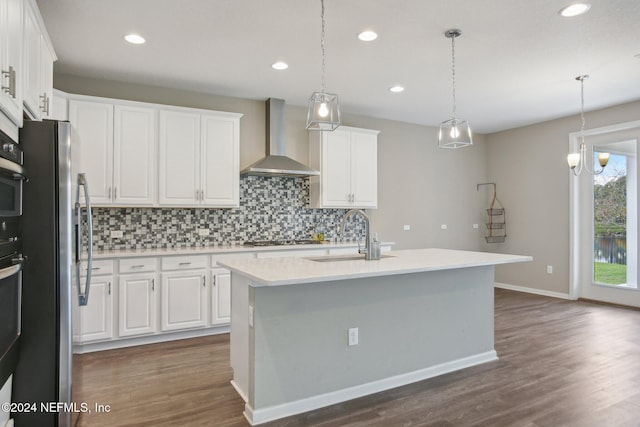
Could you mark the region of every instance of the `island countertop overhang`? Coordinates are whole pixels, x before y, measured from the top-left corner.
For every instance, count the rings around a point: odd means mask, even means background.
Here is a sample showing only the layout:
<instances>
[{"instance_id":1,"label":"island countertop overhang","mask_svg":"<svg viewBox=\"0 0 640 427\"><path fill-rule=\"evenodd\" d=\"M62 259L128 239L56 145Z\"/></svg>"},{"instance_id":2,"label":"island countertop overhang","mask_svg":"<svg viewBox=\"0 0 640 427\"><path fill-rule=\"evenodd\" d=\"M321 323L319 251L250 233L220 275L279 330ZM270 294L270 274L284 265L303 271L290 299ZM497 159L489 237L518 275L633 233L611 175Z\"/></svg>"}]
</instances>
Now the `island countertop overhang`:
<instances>
[{"instance_id":1,"label":"island countertop overhang","mask_svg":"<svg viewBox=\"0 0 640 427\"><path fill-rule=\"evenodd\" d=\"M385 252L386 258L372 261L356 260L348 261L318 262L308 258L296 258L292 257L239 260L229 260L219 263L219 265L249 278L253 287L278 286L317 282L321 282L403 274L513 263L530 261L534 258L529 256L432 248Z\"/></svg>"}]
</instances>

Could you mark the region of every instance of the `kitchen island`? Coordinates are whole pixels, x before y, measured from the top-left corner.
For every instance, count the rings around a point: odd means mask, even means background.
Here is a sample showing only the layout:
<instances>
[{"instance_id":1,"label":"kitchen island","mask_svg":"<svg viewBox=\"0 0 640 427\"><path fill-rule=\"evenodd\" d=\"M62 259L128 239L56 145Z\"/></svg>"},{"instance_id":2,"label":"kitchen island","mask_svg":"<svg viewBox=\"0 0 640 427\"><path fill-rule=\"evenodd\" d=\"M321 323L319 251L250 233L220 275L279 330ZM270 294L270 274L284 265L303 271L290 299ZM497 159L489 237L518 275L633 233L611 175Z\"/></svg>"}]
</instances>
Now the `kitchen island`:
<instances>
[{"instance_id":1,"label":"kitchen island","mask_svg":"<svg viewBox=\"0 0 640 427\"><path fill-rule=\"evenodd\" d=\"M254 425L366 395L497 359L494 347L494 265L530 261L532 257L524 256L438 249L388 251L381 260L367 261L348 256L235 260L220 263L232 272L231 345L231 364L234 374L232 384L246 402L244 415Z\"/></svg>"}]
</instances>

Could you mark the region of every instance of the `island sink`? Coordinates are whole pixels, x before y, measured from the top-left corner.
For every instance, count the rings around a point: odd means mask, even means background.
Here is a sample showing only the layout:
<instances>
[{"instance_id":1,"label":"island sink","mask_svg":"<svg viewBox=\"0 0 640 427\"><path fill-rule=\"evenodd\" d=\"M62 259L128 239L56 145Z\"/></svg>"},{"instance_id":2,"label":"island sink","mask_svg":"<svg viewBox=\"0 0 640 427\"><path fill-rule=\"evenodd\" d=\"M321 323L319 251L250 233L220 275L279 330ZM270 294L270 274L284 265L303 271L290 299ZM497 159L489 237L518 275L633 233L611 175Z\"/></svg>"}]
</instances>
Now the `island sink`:
<instances>
[{"instance_id":1,"label":"island sink","mask_svg":"<svg viewBox=\"0 0 640 427\"><path fill-rule=\"evenodd\" d=\"M308 259L315 262L330 262L351 261L366 261L364 253L359 255L325 256L321 257L309 258ZM393 255L381 255L379 259L386 258L393 258Z\"/></svg>"}]
</instances>

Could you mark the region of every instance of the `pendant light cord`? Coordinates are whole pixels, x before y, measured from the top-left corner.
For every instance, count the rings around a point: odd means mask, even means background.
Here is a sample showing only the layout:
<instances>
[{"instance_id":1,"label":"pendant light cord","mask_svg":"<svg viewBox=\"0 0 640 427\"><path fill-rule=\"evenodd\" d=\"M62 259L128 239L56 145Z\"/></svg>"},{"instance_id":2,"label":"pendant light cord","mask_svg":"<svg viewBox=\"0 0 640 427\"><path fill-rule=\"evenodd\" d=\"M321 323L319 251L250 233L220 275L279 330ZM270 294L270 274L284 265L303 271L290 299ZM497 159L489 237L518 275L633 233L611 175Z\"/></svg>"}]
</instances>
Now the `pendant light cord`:
<instances>
[{"instance_id":1,"label":"pendant light cord","mask_svg":"<svg viewBox=\"0 0 640 427\"><path fill-rule=\"evenodd\" d=\"M457 37L453 36L455 37L451 37L452 49L452 95L453 107L452 116L455 120L456 116L456 95L455 76L456 78L455 69L455 38Z\"/></svg>"},{"instance_id":2,"label":"pendant light cord","mask_svg":"<svg viewBox=\"0 0 640 427\"><path fill-rule=\"evenodd\" d=\"M580 136L581 140L581 144L584 144L584 130L585 126L584 105L584 80L585 76L580 77L581 87L581 132Z\"/></svg>"},{"instance_id":3,"label":"pendant light cord","mask_svg":"<svg viewBox=\"0 0 640 427\"><path fill-rule=\"evenodd\" d=\"M323 94L325 91L325 16L324 18L325 13L324 0L321 0L321 50L322 54L321 75L321 90Z\"/></svg>"}]
</instances>

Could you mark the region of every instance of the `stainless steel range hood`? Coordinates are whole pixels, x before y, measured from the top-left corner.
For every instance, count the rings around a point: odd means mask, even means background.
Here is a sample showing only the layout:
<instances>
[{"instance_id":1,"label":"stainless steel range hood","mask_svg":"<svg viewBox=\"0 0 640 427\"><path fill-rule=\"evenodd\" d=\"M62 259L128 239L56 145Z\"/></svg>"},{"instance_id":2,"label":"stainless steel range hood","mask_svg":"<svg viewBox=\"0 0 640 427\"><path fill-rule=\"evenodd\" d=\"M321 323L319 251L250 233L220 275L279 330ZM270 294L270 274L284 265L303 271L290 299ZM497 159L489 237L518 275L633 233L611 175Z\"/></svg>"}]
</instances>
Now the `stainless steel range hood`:
<instances>
[{"instance_id":1,"label":"stainless steel range hood","mask_svg":"<svg viewBox=\"0 0 640 427\"><path fill-rule=\"evenodd\" d=\"M319 172L312 169L305 165L290 158L285 155L286 148L285 139L284 110L284 100L271 98L266 101L266 156L241 171L241 175L279 176L290 177L305 177L319 175Z\"/></svg>"}]
</instances>

